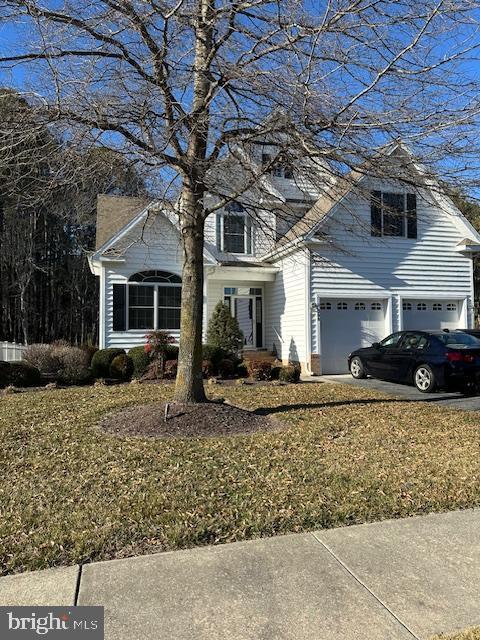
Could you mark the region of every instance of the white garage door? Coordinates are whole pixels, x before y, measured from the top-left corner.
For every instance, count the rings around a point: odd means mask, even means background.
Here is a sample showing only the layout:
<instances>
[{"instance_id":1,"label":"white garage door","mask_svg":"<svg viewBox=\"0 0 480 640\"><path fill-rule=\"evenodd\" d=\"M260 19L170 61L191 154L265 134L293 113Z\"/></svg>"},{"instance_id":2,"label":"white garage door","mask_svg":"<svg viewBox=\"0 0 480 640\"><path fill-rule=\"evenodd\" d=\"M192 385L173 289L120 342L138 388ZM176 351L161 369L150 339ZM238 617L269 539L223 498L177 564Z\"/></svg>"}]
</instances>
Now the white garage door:
<instances>
[{"instance_id":1,"label":"white garage door","mask_svg":"<svg viewBox=\"0 0 480 640\"><path fill-rule=\"evenodd\" d=\"M447 328L451 329L460 328L461 320L461 308L462 302L459 300L453 300L439 301L420 299L403 299L403 330L435 330Z\"/></svg>"},{"instance_id":2,"label":"white garage door","mask_svg":"<svg viewBox=\"0 0 480 640\"><path fill-rule=\"evenodd\" d=\"M347 355L354 349L367 346L386 337L388 332L385 328L386 300L360 299L321 299L319 308L321 343L321 360L322 372L326 374L348 373Z\"/></svg>"}]
</instances>

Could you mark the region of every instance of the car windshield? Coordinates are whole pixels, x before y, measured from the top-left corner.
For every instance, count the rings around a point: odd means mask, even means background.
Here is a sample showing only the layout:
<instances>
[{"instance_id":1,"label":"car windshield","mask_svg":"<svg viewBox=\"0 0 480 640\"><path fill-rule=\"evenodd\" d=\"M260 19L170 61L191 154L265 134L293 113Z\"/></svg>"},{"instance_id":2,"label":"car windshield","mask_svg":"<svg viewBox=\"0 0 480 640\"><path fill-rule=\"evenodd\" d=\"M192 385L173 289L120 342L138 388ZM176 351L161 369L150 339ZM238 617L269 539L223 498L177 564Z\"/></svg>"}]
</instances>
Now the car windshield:
<instances>
[{"instance_id":1,"label":"car windshield","mask_svg":"<svg viewBox=\"0 0 480 640\"><path fill-rule=\"evenodd\" d=\"M446 333L438 334L435 337L439 340L445 345L449 347L456 348L466 348L471 347L475 348L480 348L480 340L471 335L459 332L451 333L444 332Z\"/></svg>"}]
</instances>

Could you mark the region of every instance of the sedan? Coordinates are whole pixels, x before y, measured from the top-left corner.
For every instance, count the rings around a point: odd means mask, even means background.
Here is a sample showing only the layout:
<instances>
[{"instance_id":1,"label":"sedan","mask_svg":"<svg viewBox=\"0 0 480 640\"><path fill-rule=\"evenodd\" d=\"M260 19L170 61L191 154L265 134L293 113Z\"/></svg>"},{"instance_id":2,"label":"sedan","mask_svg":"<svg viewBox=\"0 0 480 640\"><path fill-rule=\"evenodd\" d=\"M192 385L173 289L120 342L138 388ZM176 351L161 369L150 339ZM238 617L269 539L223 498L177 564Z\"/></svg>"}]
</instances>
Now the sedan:
<instances>
[{"instance_id":1,"label":"sedan","mask_svg":"<svg viewBox=\"0 0 480 640\"><path fill-rule=\"evenodd\" d=\"M380 342L366 348L357 349L348 356L349 369L353 377L359 379L368 376L399 382L413 384L423 393L430 393L439 388L452 388L470 392L476 389L480 381L480 339L463 332L445 330L443 331L402 331L392 334Z\"/></svg>"}]
</instances>

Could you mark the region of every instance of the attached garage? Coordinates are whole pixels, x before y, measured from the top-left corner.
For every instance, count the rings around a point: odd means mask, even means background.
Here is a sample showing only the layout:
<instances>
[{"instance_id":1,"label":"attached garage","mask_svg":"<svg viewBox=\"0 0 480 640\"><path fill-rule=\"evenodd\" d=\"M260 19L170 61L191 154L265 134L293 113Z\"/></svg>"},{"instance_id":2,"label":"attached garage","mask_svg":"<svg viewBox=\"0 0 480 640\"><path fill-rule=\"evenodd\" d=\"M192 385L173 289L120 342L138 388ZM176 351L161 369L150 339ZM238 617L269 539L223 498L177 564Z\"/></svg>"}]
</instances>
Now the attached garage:
<instances>
[{"instance_id":1,"label":"attached garage","mask_svg":"<svg viewBox=\"0 0 480 640\"><path fill-rule=\"evenodd\" d=\"M403 317L402 328L405 330L425 330L454 329L462 327L462 319L463 301L455 299L445 300L411 299L404 298L402 302L402 309Z\"/></svg>"},{"instance_id":2,"label":"attached garage","mask_svg":"<svg viewBox=\"0 0 480 640\"><path fill-rule=\"evenodd\" d=\"M319 302L319 323L321 347L321 366L323 374L339 374L348 372L347 356L352 351L360 347L365 347L384 338L390 331L390 326L386 326L388 301L384 299L363 299L321 298Z\"/></svg>"}]
</instances>

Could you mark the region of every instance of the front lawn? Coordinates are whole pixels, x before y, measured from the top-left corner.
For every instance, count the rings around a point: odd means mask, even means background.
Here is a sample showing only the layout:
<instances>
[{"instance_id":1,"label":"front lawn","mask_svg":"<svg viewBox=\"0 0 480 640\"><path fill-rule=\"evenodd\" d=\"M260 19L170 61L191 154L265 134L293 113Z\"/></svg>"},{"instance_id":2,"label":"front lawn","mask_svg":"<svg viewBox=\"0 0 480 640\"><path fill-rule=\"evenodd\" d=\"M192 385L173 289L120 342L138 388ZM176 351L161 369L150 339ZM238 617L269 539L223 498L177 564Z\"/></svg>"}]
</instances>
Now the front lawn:
<instances>
[{"instance_id":1,"label":"front lawn","mask_svg":"<svg viewBox=\"0 0 480 640\"><path fill-rule=\"evenodd\" d=\"M436 407L434 403L420 404L392 400L368 390L324 383L281 386L215 388L212 392L244 407L261 408L288 424L288 430L228 438L176 439L120 438L103 433L95 427L101 417L113 409L170 397L172 386L144 385L76 388L9 395L0 399L0 560L3 573L213 543L218 543L472 506L480 504L479 415Z\"/></svg>"},{"instance_id":2,"label":"front lawn","mask_svg":"<svg viewBox=\"0 0 480 640\"><path fill-rule=\"evenodd\" d=\"M476 627L457 634L447 635L440 635L436 636L431 640L480 640L480 627Z\"/></svg>"}]
</instances>

